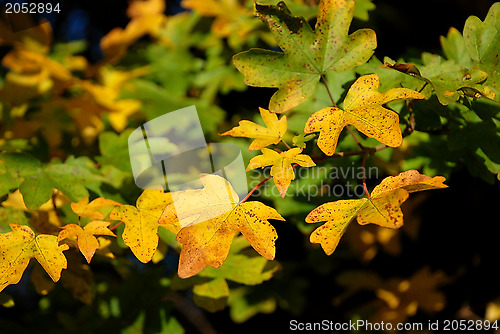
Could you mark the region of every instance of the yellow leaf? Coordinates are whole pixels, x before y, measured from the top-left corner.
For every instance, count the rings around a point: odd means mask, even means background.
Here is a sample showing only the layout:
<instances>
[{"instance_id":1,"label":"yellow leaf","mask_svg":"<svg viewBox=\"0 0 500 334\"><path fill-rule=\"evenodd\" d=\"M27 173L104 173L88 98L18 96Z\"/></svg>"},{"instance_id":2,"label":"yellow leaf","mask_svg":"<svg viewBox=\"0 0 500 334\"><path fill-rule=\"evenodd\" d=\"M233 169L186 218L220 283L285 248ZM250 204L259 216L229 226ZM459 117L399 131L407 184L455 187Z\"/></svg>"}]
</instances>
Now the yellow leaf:
<instances>
[{"instance_id":1,"label":"yellow leaf","mask_svg":"<svg viewBox=\"0 0 500 334\"><path fill-rule=\"evenodd\" d=\"M295 179L295 175L291 164L297 164L303 167L311 167L316 165L309 156L301 153L303 149L297 148L293 148L287 151L279 153L273 150L262 148L261 150L263 154L255 157L251 159L249 164L246 169L248 171L257 168L271 166L271 175L280 193L281 197L285 198L286 192L291 182L291 181Z\"/></svg>"},{"instance_id":2,"label":"yellow leaf","mask_svg":"<svg viewBox=\"0 0 500 334\"><path fill-rule=\"evenodd\" d=\"M125 29L121 28L114 28L106 35L101 39L100 44L102 50L108 62L115 63L119 61L125 54L128 48L136 41L143 36L147 34L154 36L156 35L160 27L164 24L166 17L162 14L155 14L153 15L147 15L134 17L127 25Z\"/></svg>"},{"instance_id":3,"label":"yellow leaf","mask_svg":"<svg viewBox=\"0 0 500 334\"><path fill-rule=\"evenodd\" d=\"M259 108L261 116L266 126L266 128L253 122L246 120L240 121L238 126L220 135L229 135L235 137L257 138L250 144L249 150L257 150L272 144L278 144L281 140L287 129L287 120L285 115L278 120L277 115L263 108Z\"/></svg>"},{"instance_id":4,"label":"yellow leaf","mask_svg":"<svg viewBox=\"0 0 500 334\"><path fill-rule=\"evenodd\" d=\"M383 107L382 105L392 101L407 99L424 99L424 95L410 89L402 88L393 88L383 94L378 93L379 79L377 74L361 76L350 88L343 103L344 110L334 107L325 108L313 114L308 120L305 126L304 133L320 132L317 144L320 149L327 155L333 155L335 151L340 133L344 127L350 124L354 125L357 129L366 135L375 139L391 147L397 147L401 145L402 141L402 137L401 130L399 126L399 117L397 113Z\"/></svg>"},{"instance_id":5,"label":"yellow leaf","mask_svg":"<svg viewBox=\"0 0 500 334\"><path fill-rule=\"evenodd\" d=\"M24 225L10 224L12 231L0 234L0 291L10 284L15 284L19 282L31 258L36 258L54 282L58 281L61 275L62 269L67 269L67 262L65 257L62 252L68 249L68 245L58 245L57 236L43 234L36 236L29 226Z\"/></svg>"},{"instance_id":6,"label":"yellow leaf","mask_svg":"<svg viewBox=\"0 0 500 334\"><path fill-rule=\"evenodd\" d=\"M77 238L78 246L81 252L85 257L89 264L95 252L99 247L99 243L95 235L101 235L116 236L112 231L108 229L110 223L105 221L91 221L83 228L75 224L68 224L62 227L62 230L57 237L57 241L60 241L66 238Z\"/></svg>"},{"instance_id":7,"label":"yellow leaf","mask_svg":"<svg viewBox=\"0 0 500 334\"><path fill-rule=\"evenodd\" d=\"M111 208L121 204L112 200L108 199L101 198L97 198L90 203L88 202L89 198L88 197L77 203L71 203L71 208L78 216L101 220L105 218L104 214L98 209Z\"/></svg>"},{"instance_id":8,"label":"yellow leaf","mask_svg":"<svg viewBox=\"0 0 500 334\"><path fill-rule=\"evenodd\" d=\"M255 24L251 12L244 7L239 0L183 0L180 5L185 8L190 9L199 13L204 16L213 17L215 18L212 24L211 31L217 36L222 38L227 37L231 37L231 35L238 35L241 37L247 37L250 32L255 28ZM231 38L228 39L231 46Z\"/></svg>"},{"instance_id":9,"label":"yellow leaf","mask_svg":"<svg viewBox=\"0 0 500 334\"><path fill-rule=\"evenodd\" d=\"M127 16L131 18L150 15L158 14L162 14L165 10L165 0L149 0L143 1L135 0L131 1L127 9Z\"/></svg>"},{"instance_id":10,"label":"yellow leaf","mask_svg":"<svg viewBox=\"0 0 500 334\"><path fill-rule=\"evenodd\" d=\"M120 220L125 223L125 229L122 236L125 244L130 247L135 256L142 262L145 263L151 260L158 246L158 227L160 227L159 219L165 207L172 202L172 197L170 193L165 193L159 190L145 190L137 200L136 207L129 205L124 205L115 207L109 216L111 219ZM177 233L180 228L178 223L172 222L171 224L163 226L174 233Z\"/></svg>"},{"instance_id":11,"label":"yellow leaf","mask_svg":"<svg viewBox=\"0 0 500 334\"><path fill-rule=\"evenodd\" d=\"M180 256L178 274L181 278L190 277L198 273L208 265L216 268L220 267L227 257L232 240L237 232L241 232L257 252L268 260L273 260L275 255L275 242L277 235L275 228L266 220L270 219L285 220L275 209L267 206L259 202L254 201L241 203L233 209L219 216L203 222L182 228L176 238L183 246Z\"/></svg>"},{"instance_id":12,"label":"yellow leaf","mask_svg":"<svg viewBox=\"0 0 500 334\"><path fill-rule=\"evenodd\" d=\"M446 188L447 187L443 182L446 178L439 176L433 178L421 174L415 170L409 170L398 175L385 178L380 184L375 187L371 194L371 199L366 198L351 200L342 200L326 203L316 208L307 215L306 220L307 223L314 223L326 221L326 223L313 231L310 237L311 243L320 243L323 249L327 255L332 254L350 222L356 217L359 224L363 225L371 223L384 227L393 228L400 228L403 224L403 215L400 206L408 197L409 193L419 191L434 189Z\"/></svg>"},{"instance_id":13,"label":"yellow leaf","mask_svg":"<svg viewBox=\"0 0 500 334\"><path fill-rule=\"evenodd\" d=\"M239 200L238 196L228 181L218 175L208 174L200 174L200 179L203 185L204 189L192 189L183 191L179 191L172 193L173 204L166 207L161 216L160 224L167 226L179 224L181 228L194 224L203 222L207 220L218 216L234 208L237 204ZM176 230L171 232L177 233Z\"/></svg>"}]
</instances>

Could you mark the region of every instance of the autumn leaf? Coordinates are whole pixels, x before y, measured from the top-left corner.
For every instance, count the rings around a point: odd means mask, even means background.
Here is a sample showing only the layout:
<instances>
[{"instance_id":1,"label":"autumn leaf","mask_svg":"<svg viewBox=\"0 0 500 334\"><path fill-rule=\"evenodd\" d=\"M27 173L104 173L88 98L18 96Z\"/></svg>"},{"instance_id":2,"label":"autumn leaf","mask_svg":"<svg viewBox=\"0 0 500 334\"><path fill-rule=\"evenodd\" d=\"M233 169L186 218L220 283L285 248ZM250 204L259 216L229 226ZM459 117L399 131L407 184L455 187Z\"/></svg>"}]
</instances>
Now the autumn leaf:
<instances>
[{"instance_id":1,"label":"autumn leaf","mask_svg":"<svg viewBox=\"0 0 500 334\"><path fill-rule=\"evenodd\" d=\"M293 148L284 152L279 153L273 150L262 148L262 154L252 158L246 169L248 171L256 168L260 168L268 166L271 166L271 175L273 178L274 182L280 193L281 197L285 197L286 193L291 181L295 179L295 175L291 164L297 164L303 167L311 167L315 166L314 161L307 155L301 153L303 149L297 148Z\"/></svg>"},{"instance_id":2,"label":"autumn leaf","mask_svg":"<svg viewBox=\"0 0 500 334\"><path fill-rule=\"evenodd\" d=\"M277 41L284 53L260 49L253 49L238 54L233 57L233 61L238 70L244 74L246 85L261 87L275 87L280 89L271 97L269 108L272 112L282 113L297 106L313 95L319 80L327 71L343 72L367 61L373 53L376 46L376 39L375 32L370 29L360 29L348 35L349 27L352 20L355 5L354 1L338 0L322 0L319 5L319 14L314 32L310 27L308 21L301 17L293 16L283 1L274 6L255 4L256 13L263 20L267 22Z\"/></svg>"},{"instance_id":3,"label":"autumn leaf","mask_svg":"<svg viewBox=\"0 0 500 334\"><path fill-rule=\"evenodd\" d=\"M278 144L281 140L287 129L287 120L286 116L282 116L278 121L277 115L263 108L259 108L261 116L266 126L264 127L251 121L245 120L240 121L238 126L228 131L221 134L222 136L229 135L235 137L257 138L250 144L249 150L257 150L273 144Z\"/></svg>"},{"instance_id":4,"label":"autumn leaf","mask_svg":"<svg viewBox=\"0 0 500 334\"><path fill-rule=\"evenodd\" d=\"M329 255L333 253L346 229L353 219L357 217L357 221L361 225L372 223L383 227L394 228L400 228L403 224L403 215L400 206L408 197L410 192L444 188L448 187L442 182L446 179L440 175L433 178L422 174L415 170L410 170L397 175L385 178L381 183L374 188L371 194L371 199L366 198L350 200L342 200L326 203L316 208L310 212L306 218L306 223L315 223L325 221L327 222L318 228L311 235L309 240L313 243L320 243L326 254Z\"/></svg>"},{"instance_id":5,"label":"autumn leaf","mask_svg":"<svg viewBox=\"0 0 500 334\"><path fill-rule=\"evenodd\" d=\"M273 260L275 255L275 242L277 235L275 228L266 220L270 219L285 220L275 209L256 201L243 202L231 210L219 216L203 222L182 228L176 238L183 246L180 256L178 274L182 279L195 275L208 265L217 268L223 264L229 252L230 246L236 233L240 231L257 252L268 260Z\"/></svg>"},{"instance_id":6,"label":"autumn leaf","mask_svg":"<svg viewBox=\"0 0 500 334\"><path fill-rule=\"evenodd\" d=\"M57 238L58 242L66 238L72 239L76 238L80 250L89 264L98 247L99 249L99 243L95 235L101 235L116 236L108 227L110 223L105 221L92 221L87 224L83 228L75 224L68 224L62 227L62 229Z\"/></svg>"},{"instance_id":7,"label":"autumn leaf","mask_svg":"<svg viewBox=\"0 0 500 334\"><path fill-rule=\"evenodd\" d=\"M88 197L76 203L71 203L71 208L78 216L101 220L105 218L104 214L100 210L114 207L122 204L111 200L100 197L96 199L89 203L89 199Z\"/></svg>"},{"instance_id":8,"label":"autumn leaf","mask_svg":"<svg viewBox=\"0 0 500 334\"><path fill-rule=\"evenodd\" d=\"M0 291L10 284L17 284L20 280L31 258L36 258L55 283L58 281L61 275L62 269L67 269L67 262L65 257L62 252L68 249L69 245L58 245L57 236L43 234L36 236L32 229L26 225L10 224L12 231L7 233L0 233Z\"/></svg>"},{"instance_id":9,"label":"autumn leaf","mask_svg":"<svg viewBox=\"0 0 500 334\"><path fill-rule=\"evenodd\" d=\"M115 207L109 216L111 219L124 221L125 225L125 229L122 236L124 242L132 251L139 260L144 263L149 262L153 256L158 246L158 229L160 226L159 220L162 213L166 206L172 202L171 194L156 190L145 190L137 200L136 206L127 205L123 205ZM179 226L173 223L164 227L174 233L177 233Z\"/></svg>"},{"instance_id":10,"label":"autumn leaf","mask_svg":"<svg viewBox=\"0 0 500 334\"><path fill-rule=\"evenodd\" d=\"M220 215L235 208L239 200L238 196L228 181L222 177L217 175L201 173L199 177L204 189L192 189L181 191L171 192L173 204L167 206L163 212L159 222L165 226L169 226L177 224L182 228L194 224L202 222Z\"/></svg>"},{"instance_id":11,"label":"autumn leaf","mask_svg":"<svg viewBox=\"0 0 500 334\"><path fill-rule=\"evenodd\" d=\"M304 133L320 132L317 144L320 149L327 155L333 155L335 151L340 133L344 127L350 124L354 125L357 129L366 135L376 139L382 143L392 147L397 147L401 145L402 141L402 134L399 125L399 117L397 113L383 107L382 105L392 101L404 99L421 99L425 96L411 89L403 88L393 88L382 94L378 92L379 82L378 75L366 75L357 79L355 83L350 87L343 104L344 110L336 107L331 107L325 108L313 114L308 120L305 126Z\"/></svg>"},{"instance_id":12,"label":"autumn leaf","mask_svg":"<svg viewBox=\"0 0 500 334\"><path fill-rule=\"evenodd\" d=\"M195 275L208 265L216 268L220 267L228 255L233 238L237 232L241 232L256 251L261 255L270 260L274 259L275 251L274 241L278 238L275 229L267 220L271 219L284 220L276 210L259 202L249 202L239 203L239 198L229 182L220 176L212 174L200 174L200 178L204 188L181 191L172 193L173 202L165 208L160 220L164 226L169 226L178 221L181 228L177 235L177 239L183 246L180 256L178 274L182 279Z\"/></svg>"}]
</instances>

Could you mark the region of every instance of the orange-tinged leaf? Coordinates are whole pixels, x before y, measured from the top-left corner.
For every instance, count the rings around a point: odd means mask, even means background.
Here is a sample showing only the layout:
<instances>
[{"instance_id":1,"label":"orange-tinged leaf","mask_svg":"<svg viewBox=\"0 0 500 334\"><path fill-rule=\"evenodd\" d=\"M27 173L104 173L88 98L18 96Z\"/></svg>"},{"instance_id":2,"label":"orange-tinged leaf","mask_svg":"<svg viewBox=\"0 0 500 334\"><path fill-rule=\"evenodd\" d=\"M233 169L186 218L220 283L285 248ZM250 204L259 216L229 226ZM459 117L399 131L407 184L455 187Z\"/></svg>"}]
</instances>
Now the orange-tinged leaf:
<instances>
[{"instance_id":1,"label":"orange-tinged leaf","mask_svg":"<svg viewBox=\"0 0 500 334\"><path fill-rule=\"evenodd\" d=\"M311 233L310 240L313 243L320 243L326 254L328 255L332 254L350 222L357 217L357 221L361 225L372 223L383 227L394 228L400 228L403 224L403 214L400 207L403 202L408 198L410 192L444 188L448 187L442 182L446 179L440 175L433 178L421 174L415 170L409 170L398 175L385 178L372 192L370 199L365 198L353 200L342 200L326 203L316 208L310 212L306 218L306 223L315 223L325 221L327 222Z\"/></svg>"},{"instance_id":2,"label":"orange-tinged leaf","mask_svg":"<svg viewBox=\"0 0 500 334\"><path fill-rule=\"evenodd\" d=\"M62 252L68 249L69 245L59 245L56 236L43 234L36 236L29 226L24 225L10 224L12 231L0 234L0 291L10 284L15 284L19 282L31 258L36 258L54 282L58 281L61 275L62 269L67 269L67 262L65 257Z\"/></svg>"},{"instance_id":3,"label":"orange-tinged leaf","mask_svg":"<svg viewBox=\"0 0 500 334\"><path fill-rule=\"evenodd\" d=\"M278 144L281 140L287 129L287 120L286 116L282 116L279 120L277 115L263 108L259 108L261 116L266 126L266 128L253 122L246 120L240 121L238 126L220 135L229 135L235 137L257 138L250 144L249 150L258 150L272 144Z\"/></svg>"},{"instance_id":4,"label":"orange-tinged leaf","mask_svg":"<svg viewBox=\"0 0 500 334\"><path fill-rule=\"evenodd\" d=\"M99 209L110 208L121 204L112 200L108 199L101 198L97 198L90 203L88 202L89 198L88 197L77 203L71 203L71 207L74 212L81 217L85 217L93 219L97 219L101 220L105 217L103 213L99 211Z\"/></svg>"},{"instance_id":5,"label":"orange-tinged leaf","mask_svg":"<svg viewBox=\"0 0 500 334\"><path fill-rule=\"evenodd\" d=\"M295 179L295 175L291 164L298 164L303 167L311 167L316 165L309 156L301 153L303 149L297 148L293 148L287 151L279 153L273 150L262 148L261 150L263 154L255 157L251 159L249 164L246 169L248 171L257 168L271 166L271 175L280 193L281 197L285 197L286 193L291 181Z\"/></svg>"},{"instance_id":6,"label":"orange-tinged leaf","mask_svg":"<svg viewBox=\"0 0 500 334\"><path fill-rule=\"evenodd\" d=\"M101 235L116 236L112 231L108 229L110 223L105 221L91 221L83 228L75 224L69 224L62 227L62 230L57 237L57 241L60 241L66 238L76 238L79 248L81 252L85 257L89 264L91 260L96 251L99 247L99 243L95 235Z\"/></svg>"},{"instance_id":7,"label":"orange-tinged leaf","mask_svg":"<svg viewBox=\"0 0 500 334\"><path fill-rule=\"evenodd\" d=\"M333 155L335 151L340 133L345 126L351 124L364 134L392 147L397 147L401 145L402 141L402 134L399 125L399 118L398 114L382 106L383 104L393 101L405 99L424 99L424 95L410 89L402 88L394 88L382 94L378 92L379 79L377 74L361 76L350 88L343 103L344 110L334 107L325 108L313 114L308 120L305 126L304 133L320 132L318 140L318 146L326 155Z\"/></svg>"},{"instance_id":8,"label":"orange-tinged leaf","mask_svg":"<svg viewBox=\"0 0 500 334\"><path fill-rule=\"evenodd\" d=\"M130 247L135 256L143 263L149 262L153 256L158 246L158 229L160 226L159 220L162 213L166 206L172 202L172 197L170 193L165 193L159 190L145 190L137 200L136 206L124 205L115 207L109 216L111 219L120 220L125 223L125 229L122 236L125 244ZM175 234L180 228L178 224L172 223L172 224L163 226Z\"/></svg>"},{"instance_id":9,"label":"orange-tinged leaf","mask_svg":"<svg viewBox=\"0 0 500 334\"><path fill-rule=\"evenodd\" d=\"M420 173L416 170L410 170L397 175L385 178L381 183L374 188L372 192L372 196L376 196L385 192L391 191L398 188L402 188L410 193L418 191L440 188L446 188L447 186L443 183L446 179L441 176L436 176L432 178L426 175Z\"/></svg>"},{"instance_id":10,"label":"orange-tinged leaf","mask_svg":"<svg viewBox=\"0 0 500 334\"><path fill-rule=\"evenodd\" d=\"M285 220L275 209L256 201L241 203L233 209L219 216L203 222L185 227L177 234L177 239L183 246L180 256L178 274L182 279L195 275L208 265L216 268L220 267L228 255L231 243L236 233L240 231L257 252L268 260L274 259L275 253L275 241L277 237L276 229L266 220L270 219Z\"/></svg>"}]
</instances>

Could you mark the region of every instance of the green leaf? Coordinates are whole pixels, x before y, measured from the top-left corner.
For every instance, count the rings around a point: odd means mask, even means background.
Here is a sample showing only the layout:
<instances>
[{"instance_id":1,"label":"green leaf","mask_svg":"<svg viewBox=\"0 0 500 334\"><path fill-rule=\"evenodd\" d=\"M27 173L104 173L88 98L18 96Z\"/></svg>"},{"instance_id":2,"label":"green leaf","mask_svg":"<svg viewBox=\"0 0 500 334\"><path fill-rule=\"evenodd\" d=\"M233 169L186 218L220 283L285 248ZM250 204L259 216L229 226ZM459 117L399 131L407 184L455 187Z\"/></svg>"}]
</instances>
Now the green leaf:
<instances>
[{"instance_id":1,"label":"green leaf","mask_svg":"<svg viewBox=\"0 0 500 334\"><path fill-rule=\"evenodd\" d=\"M46 174L42 172L37 175L28 176L21 185L19 190L23 196L24 203L29 210L34 210L38 209L41 205L48 201L52 195L52 191L53 185L51 181Z\"/></svg>"},{"instance_id":2,"label":"green leaf","mask_svg":"<svg viewBox=\"0 0 500 334\"><path fill-rule=\"evenodd\" d=\"M304 18L292 16L284 2L280 2L275 6L269 6L256 4L255 9L258 16L267 22L277 41L284 53L260 49L253 49L238 54L233 57L233 61L238 70L244 74L246 84L259 87L275 87L280 89L270 99L269 109L274 112L281 113L296 107L314 94L317 85L322 75L329 71L343 72L366 62L370 57L376 47L376 39L375 32L370 29L360 29L348 36L349 26L353 18L354 6L354 1L338 0L323 0L319 7L319 14L314 32Z\"/></svg>"},{"instance_id":3,"label":"green leaf","mask_svg":"<svg viewBox=\"0 0 500 334\"><path fill-rule=\"evenodd\" d=\"M0 207L0 233L10 232L11 230L9 224L13 224L24 225L28 224L29 219L25 215L24 211L12 208L6 207Z\"/></svg>"},{"instance_id":4,"label":"green leaf","mask_svg":"<svg viewBox=\"0 0 500 334\"><path fill-rule=\"evenodd\" d=\"M245 287L239 287L241 288L232 289L228 300L228 304L230 307L230 315L232 320L237 323L242 323L259 313L264 313L268 314L273 312L276 310L277 302L273 296L267 296L257 293Z\"/></svg>"},{"instance_id":5,"label":"green leaf","mask_svg":"<svg viewBox=\"0 0 500 334\"><path fill-rule=\"evenodd\" d=\"M356 18L364 21L368 21L369 17L369 11L374 10L376 6L372 2L372 0L355 0L354 17Z\"/></svg>"},{"instance_id":6,"label":"green leaf","mask_svg":"<svg viewBox=\"0 0 500 334\"><path fill-rule=\"evenodd\" d=\"M59 190L73 202L77 202L84 198L89 196L87 188L99 193L100 176L92 174L85 165L86 159L75 159L71 157L64 163L53 163L46 166L43 170L39 170L37 174L25 177L19 188L28 209L33 210L38 209L41 205L49 200L52 194L52 189L55 188Z\"/></svg>"},{"instance_id":7,"label":"green leaf","mask_svg":"<svg viewBox=\"0 0 500 334\"><path fill-rule=\"evenodd\" d=\"M460 65L456 64L453 60L449 61L445 61L442 57L428 53L422 53L422 59L425 66L419 68L423 77L426 78L431 82L435 92L441 104L446 105L450 104L458 100L461 95L457 90L462 87L467 87L476 84L485 80L489 76L486 72L475 69L468 69ZM423 92L426 96L430 96L432 92L432 87L427 87Z\"/></svg>"},{"instance_id":8,"label":"green leaf","mask_svg":"<svg viewBox=\"0 0 500 334\"><path fill-rule=\"evenodd\" d=\"M479 69L487 72L489 76L485 84L492 87L500 93L500 31L498 27L500 26L500 3L498 2L492 5L483 23L477 16L472 16L467 19L465 24L463 33L465 46L470 56L478 65Z\"/></svg>"},{"instance_id":9,"label":"green leaf","mask_svg":"<svg viewBox=\"0 0 500 334\"><path fill-rule=\"evenodd\" d=\"M99 135L99 148L102 155L96 158L101 165L111 165L123 171L131 173L131 167L128 146L128 138L133 129L128 129L119 134L112 132L104 132Z\"/></svg>"},{"instance_id":10,"label":"green leaf","mask_svg":"<svg viewBox=\"0 0 500 334\"><path fill-rule=\"evenodd\" d=\"M447 59L453 60L458 64L463 65L469 68L473 66L473 62L466 48L465 42L463 36L456 28L450 28L446 37L442 36L440 38L442 48L445 55Z\"/></svg>"},{"instance_id":11,"label":"green leaf","mask_svg":"<svg viewBox=\"0 0 500 334\"><path fill-rule=\"evenodd\" d=\"M229 288L225 279L223 278L217 278L210 281L194 286L193 291L193 301L199 306L211 312L219 311L225 308L229 295Z\"/></svg>"}]
</instances>

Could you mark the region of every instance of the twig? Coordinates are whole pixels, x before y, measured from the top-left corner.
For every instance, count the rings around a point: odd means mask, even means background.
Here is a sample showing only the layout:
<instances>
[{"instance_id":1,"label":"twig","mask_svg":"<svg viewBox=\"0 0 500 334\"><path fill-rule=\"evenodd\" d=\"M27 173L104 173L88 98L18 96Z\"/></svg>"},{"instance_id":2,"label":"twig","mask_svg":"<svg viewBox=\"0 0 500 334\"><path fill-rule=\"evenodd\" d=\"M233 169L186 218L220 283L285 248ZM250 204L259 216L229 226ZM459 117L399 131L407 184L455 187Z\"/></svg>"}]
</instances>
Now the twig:
<instances>
[{"instance_id":1,"label":"twig","mask_svg":"<svg viewBox=\"0 0 500 334\"><path fill-rule=\"evenodd\" d=\"M182 313L191 324L197 329L200 334L217 334L217 332L210 322L206 318L201 311L197 308L184 297L176 292L171 292L162 299L172 301L178 311Z\"/></svg>"}]
</instances>

